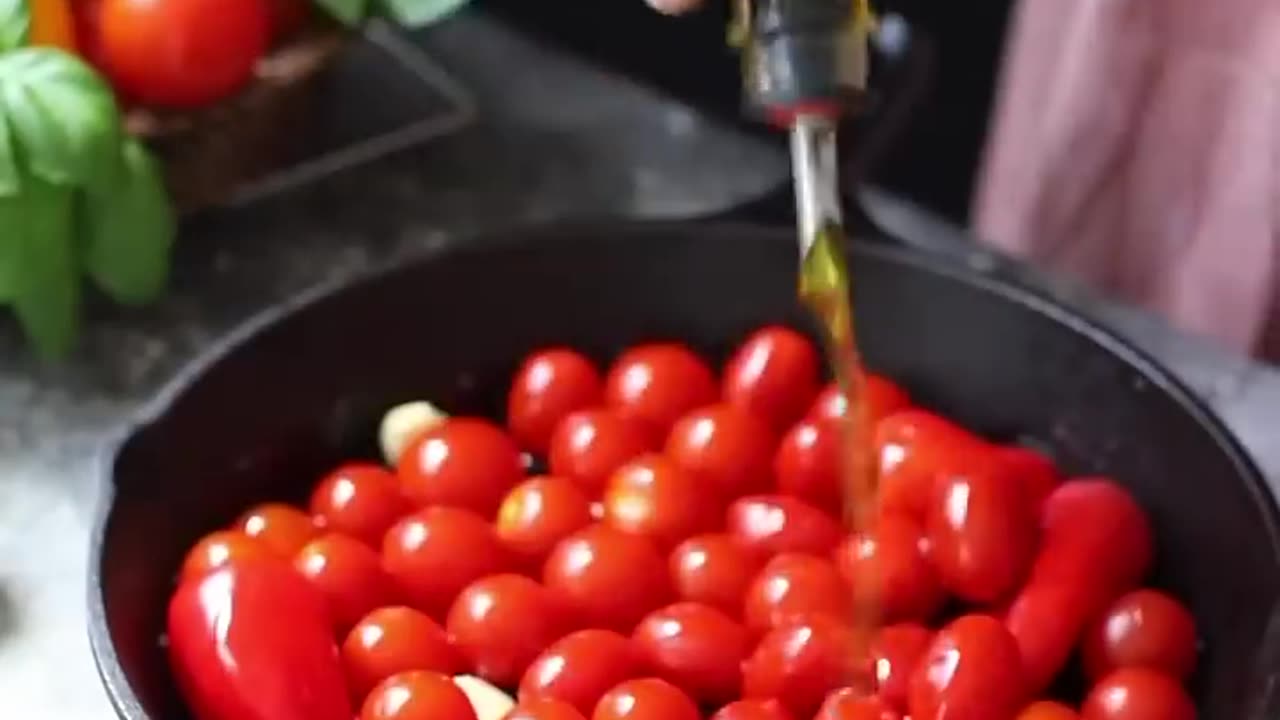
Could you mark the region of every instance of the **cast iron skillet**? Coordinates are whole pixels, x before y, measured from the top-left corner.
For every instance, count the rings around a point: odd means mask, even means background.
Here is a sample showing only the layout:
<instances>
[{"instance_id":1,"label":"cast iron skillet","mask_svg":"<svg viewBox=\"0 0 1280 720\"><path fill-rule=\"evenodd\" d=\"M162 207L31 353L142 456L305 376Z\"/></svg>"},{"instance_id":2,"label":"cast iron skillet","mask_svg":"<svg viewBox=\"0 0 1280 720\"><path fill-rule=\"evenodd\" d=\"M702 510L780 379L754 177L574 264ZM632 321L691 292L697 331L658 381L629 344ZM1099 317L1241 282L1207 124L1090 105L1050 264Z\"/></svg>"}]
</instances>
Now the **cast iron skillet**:
<instances>
[{"instance_id":1,"label":"cast iron skillet","mask_svg":"<svg viewBox=\"0 0 1280 720\"><path fill-rule=\"evenodd\" d=\"M126 436L105 466L107 495L92 542L90 633L102 679L121 719L183 718L160 642L167 598L185 548L257 500L295 499L334 462L374 454L375 426L382 410L405 399L430 398L451 411L499 415L507 377L520 357L533 348L559 342L586 349L603 363L626 344L653 338L681 338L718 359L755 324L776 321L804 324L793 297L795 257L791 231L716 224L601 224L551 227L490 238L263 316L217 351L189 368ZM858 246L853 253L861 334L870 364L902 380L921 402L997 437L1027 437L1046 445L1073 474L1106 473L1130 487L1150 511L1160 540L1157 582L1190 602L1208 647L1194 689L1205 720L1263 718L1270 684L1253 672L1256 663L1276 664L1260 655L1280 589L1277 510L1258 471L1223 427L1168 374L1115 337L1030 293L900 249Z\"/></svg>"}]
</instances>

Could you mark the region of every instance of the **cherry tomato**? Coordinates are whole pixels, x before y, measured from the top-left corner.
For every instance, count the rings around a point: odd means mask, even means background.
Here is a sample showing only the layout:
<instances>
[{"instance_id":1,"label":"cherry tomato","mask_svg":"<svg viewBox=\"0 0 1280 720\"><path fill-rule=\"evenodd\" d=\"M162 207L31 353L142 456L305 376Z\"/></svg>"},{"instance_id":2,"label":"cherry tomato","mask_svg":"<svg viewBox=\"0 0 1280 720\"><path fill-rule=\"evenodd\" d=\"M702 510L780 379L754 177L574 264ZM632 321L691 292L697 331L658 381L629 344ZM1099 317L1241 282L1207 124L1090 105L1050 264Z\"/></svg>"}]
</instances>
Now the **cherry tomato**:
<instances>
[{"instance_id":1,"label":"cherry tomato","mask_svg":"<svg viewBox=\"0 0 1280 720\"><path fill-rule=\"evenodd\" d=\"M860 674L855 653L857 645L853 631L837 619L823 615L816 615L772 630L764 636L743 667L743 693L746 698L778 699L796 718L810 718L816 713L829 693L839 688L853 685Z\"/></svg>"},{"instance_id":2,"label":"cherry tomato","mask_svg":"<svg viewBox=\"0 0 1280 720\"><path fill-rule=\"evenodd\" d=\"M870 650L874 670L877 692L889 706L900 712L905 712L908 706L910 679L932 641L933 633L925 627L916 623L903 623L883 627L877 633Z\"/></svg>"},{"instance_id":3,"label":"cherry tomato","mask_svg":"<svg viewBox=\"0 0 1280 720\"><path fill-rule=\"evenodd\" d=\"M29 0L28 7L30 24L28 30L27 44L34 47L42 46L55 47L74 54L77 50L76 33L76 24L74 19L70 0Z\"/></svg>"},{"instance_id":4,"label":"cherry tomato","mask_svg":"<svg viewBox=\"0 0 1280 720\"><path fill-rule=\"evenodd\" d=\"M931 550L930 556L943 586L957 596L970 602L989 603L1005 597L1022 581L1033 558L1037 535L1036 518L1031 512L1021 486L992 465L990 469L974 468L968 471L939 476L927 511L927 527Z\"/></svg>"},{"instance_id":5,"label":"cherry tomato","mask_svg":"<svg viewBox=\"0 0 1280 720\"><path fill-rule=\"evenodd\" d=\"M464 672L465 664L462 655L451 643L443 628L427 615L408 607L392 606L375 610L359 621L348 634L341 648L343 666L352 697L360 701L379 683L392 675L413 670L427 670L452 676Z\"/></svg>"},{"instance_id":6,"label":"cherry tomato","mask_svg":"<svg viewBox=\"0 0 1280 720\"><path fill-rule=\"evenodd\" d=\"M561 421L551 438L548 461L551 473L571 478L588 493L594 496L602 492L605 484L614 471L624 463L661 445L655 433L641 420L626 416L615 410L597 409L572 413Z\"/></svg>"},{"instance_id":7,"label":"cherry tomato","mask_svg":"<svg viewBox=\"0 0 1280 720\"><path fill-rule=\"evenodd\" d=\"M527 358L516 373L508 397L507 422L513 436L527 449L537 453L545 453L554 430L564 417L573 412L597 405L603 397L603 383L600 373L590 360L576 351L558 348L536 352Z\"/></svg>"},{"instance_id":8,"label":"cherry tomato","mask_svg":"<svg viewBox=\"0 0 1280 720\"><path fill-rule=\"evenodd\" d=\"M672 597L665 559L647 538L622 532L606 525L596 524L583 529L558 544L549 557L543 571L544 583L550 588L563 594L574 609L592 625L629 632L646 613L666 603Z\"/></svg>"},{"instance_id":9,"label":"cherry tomato","mask_svg":"<svg viewBox=\"0 0 1280 720\"><path fill-rule=\"evenodd\" d=\"M1010 474L1023 485L1025 496L1037 518L1044 501L1061 480L1053 461L1038 451L1020 446L1004 446L995 449L998 462L1002 464Z\"/></svg>"},{"instance_id":10,"label":"cherry tomato","mask_svg":"<svg viewBox=\"0 0 1280 720\"><path fill-rule=\"evenodd\" d=\"M620 530L649 537L661 549L669 548L684 538L717 523L720 507L695 477L666 457L658 454L646 454L620 467L609 481L603 498L604 522Z\"/></svg>"},{"instance_id":11,"label":"cherry tomato","mask_svg":"<svg viewBox=\"0 0 1280 720\"><path fill-rule=\"evenodd\" d=\"M1025 708L1016 716L1015 720L1080 720L1080 716L1072 709L1058 702L1041 700L1033 703Z\"/></svg>"},{"instance_id":12,"label":"cherry tomato","mask_svg":"<svg viewBox=\"0 0 1280 720\"><path fill-rule=\"evenodd\" d=\"M429 507L403 519L388 531L383 547L383 564L414 607L436 618L443 618L455 597L462 589L479 578L503 571L511 564L509 555L489 524L476 514L462 509L443 507Z\"/></svg>"},{"instance_id":13,"label":"cherry tomato","mask_svg":"<svg viewBox=\"0 0 1280 720\"><path fill-rule=\"evenodd\" d=\"M483 419L459 417L452 417L425 431L408 445L399 460L398 473L405 493L419 505L448 505L472 510L486 517L492 517L504 497L524 477L524 466L517 446L499 427Z\"/></svg>"},{"instance_id":14,"label":"cherry tomato","mask_svg":"<svg viewBox=\"0 0 1280 720\"><path fill-rule=\"evenodd\" d=\"M672 343L655 343L635 347L625 352L614 363L606 376L605 395L607 404L626 416L643 420L657 435L664 435L676 420L692 409L713 402L718 394L714 375L702 359L684 346Z\"/></svg>"},{"instance_id":15,"label":"cherry tomato","mask_svg":"<svg viewBox=\"0 0 1280 720\"><path fill-rule=\"evenodd\" d=\"M283 558L291 560L301 548L317 536L320 531L309 516L296 508L280 503L266 503L255 507L246 513L235 523L235 527L250 537L257 538Z\"/></svg>"},{"instance_id":16,"label":"cherry tomato","mask_svg":"<svg viewBox=\"0 0 1280 720\"><path fill-rule=\"evenodd\" d=\"M781 431L801 417L812 403L819 386L820 358L812 342L800 333L785 327L771 326L756 331L742 344L729 360L724 370L722 394L726 401L768 421L776 431Z\"/></svg>"},{"instance_id":17,"label":"cherry tomato","mask_svg":"<svg viewBox=\"0 0 1280 720\"><path fill-rule=\"evenodd\" d=\"M910 681L909 698L910 714L913 719L980 720L1013 716L1025 700L1019 651L1013 638L998 620L985 615L966 615L957 619L939 631L921 659Z\"/></svg>"},{"instance_id":18,"label":"cherry tomato","mask_svg":"<svg viewBox=\"0 0 1280 720\"><path fill-rule=\"evenodd\" d=\"M863 696L851 688L840 688L828 695L814 720L901 720L901 715L879 696Z\"/></svg>"},{"instance_id":19,"label":"cherry tomato","mask_svg":"<svg viewBox=\"0 0 1280 720\"><path fill-rule=\"evenodd\" d=\"M179 578L184 582L196 579L223 566L280 557L277 553L259 539L251 537L238 530L224 530L213 532L200 540L188 553L184 560Z\"/></svg>"},{"instance_id":20,"label":"cherry tomato","mask_svg":"<svg viewBox=\"0 0 1280 720\"><path fill-rule=\"evenodd\" d=\"M341 466L321 480L311 495L309 508L318 525L330 530L345 534L378 548L388 528L412 509L400 489L399 482L395 475L383 467L367 463L355 463Z\"/></svg>"},{"instance_id":21,"label":"cherry tomato","mask_svg":"<svg viewBox=\"0 0 1280 720\"><path fill-rule=\"evenodd\" d=\"M741 616L744 594L762 565L761 558L736 542L727 533L697 535L686 540L675 548L670 557L671 574L677 595L682 599L711 605L734 617Z\"/></svg>"},{"instance_id":22,"label":"cherry tomato","mask_svg":"<svg viewBox=\"0 0 1280 720\"><path fill-rule=\"evenodd\" d=\"M1153 590L1138 590L1122 596L1086 631L1083 649L1084 666L1089 676L1096 680L1120 667L1145 667L1166 673L1176 680L1185 680L1194 669L1196 658L1196 627L1192 615L1179 601L1164 593Z\"/></svg>"},{"instance_id":23,"label":"cherry tomato","mask_svg":"<svg viewBox=\"0 0 1280 720\"><path fill-rule=\"evenodd\" d=\"M521 703L538 698L553 698L569 703L585 715L590 713L604 694L618 684L642 674L642 658L630 639L613 631L597 629L587 629L570 633L547 648L527 669L519 687L519 698Z\"/></svg>"},{"instance_id":24,"label":"cherry tomato","mask_svg":"<svg viewBox=\"0 0 1280 720\"><path fill-rule=\"evenodd\" d=\"M1089 615L1085 604L1090 590L1087 583L1057 583L1045 581L1033 581L1020 590L1010 604L1005 614L1005 625L1019 646L1028 691L1033 694L1045 690L1064 668L1082 633Z\"/></svg>"},{"instance_id":25,"label":"cherry tomato","mask_svg":"<svg viewBox=\"0 0 1280 720\"><path fill-rule=\"evenodd\" d=\"M720 610L698 603L680 602L650 613L637 625L632 639L647 662L660 676L678 686L700 703L719 705L738 697L741 691L741 665L750 649L750 639L745 628Z\"/></svg>"},{"instance_id":26,"label":"cherry tomato","mask_svg":"<svg viewBox=\"0 0 1280 720\"><path fill-rule=\"evenodd\" d=\"M843 443L841 427L834 423L805 419L794 425L783 437L776 450L773 465L778 492L797 497L820 507L838 508L842 500L842 479L841 450Z\"/></svg>"},{"instance_id":27,"label":"cherry tomato","mask_svg":"<svg viewBox=\"0 0 1280 720\"><path fill-rule=\"evenodd\" d=\"M836 519L819 509L797 498L774 495L760 495L741 498L730 506L727 513L727 530L735 539L753 552L768 556L783 552L800 552L827 556L842 539L843 531Z\"/></svg>"},{"instance_id":28,"label":"cherry tomato","mask_svg":"<svg viewBox=\"0 0 1280 720\"><path fill-rule=\"evenodd\" d=\"M559 541L592 522L590 500L577 484L565 478L553 477L535 477L514 487L500 506L495 525L498 537L517 555L539 569L546 557Z\"/></svg>"},{"instance_id":29,"label":"cherry tomato","mask_svg":"<svg viewBox=\"0 0 1280 720\"><path fill-rule=\"evenodd\" d=\"M683 416L672 428L665 447L665 453L706 485L708 491L728 500L750 493L765 491L771 485L770 470L775 440L769 427L760 419L738 408L722 404L697 409Z\"/></svg>"},{"instance_id":30,"label":"cherry tomato","mask_svg":"<svg viewBox=\"0 0 1280 720\"><path fill-rule=\"evenodd\" d=\"M701 716L698 707L686 694L670 683L656 678L642 678L625 681L612 689L602 697L593 712L592 720L699 720Z\"/></svg>"},{"instance_id":31,"label":"cherry tomato","mask_svg":"<svg viewBox=\"0 0 1280 720\"><path fill-rule=\"evenodd\" d=\"M855 607L876 608L886 621L930 619L941 607L946 597L933 566L925 554L926 541L921 525L909 516L898 513L883 513L873 533L867 534L860 533L848 536L835 552L837 565L852 588Z\"/></svg>"},{"instance_id":32,"label":"cherry tomato","mask_svg":"<svg viewBox=\"0 0 1280 720\"><path fill-rule=\"evenodd\" d=\"M825 558L799 553L782 553L770 560L749 587L745 595L743 615L747 626L754 630L764 631L815 614L823 614L839 618L846 617L851 611L847 588L835 566Z\"/></svg>"},{"instance_id":33,"label":"cherry tomato","mask_svg":"<svg viewBox=\"0 0 1280 720\"><path fill-rule=\"evenodd\" d=\"M132 100L148 105L181 108L191 108L211 104L236 92L250 80L257 62L267 50L270 29L268 12L264 0L102 0L98 13L96 46L113 85Z\"/></svg>"},{"instance_id":34,"label":"cherry tomato","mask_svg":"<svg viewBox=\"0 0 1280 720\"><path fill-rule=\"evenodd\" d=\"M1108 675L1095 685L1089 693L1082 707L1081 716L1083 720L1196 720L1196 710L1193 702L1183 687L1175 680L1160 672L1145 668L1134 667L1119 669Z\"/></svg>"},{"instance_id":35,"label":"cherry tomato","mask_svg":"<svg viewBox=\"0 0 1280 720\"><path fill-rule=\"evenodd\" d=\"M426 671L411 671L389 677L373 689L363 704L359 720L476 720L476 714L467 696L447 675Z\"/></svg>"},{"instance_id":36,"label":"cherry tomato","mask_svg":"<svg viewBox=\"0 0 1280 720\"><path fill-rule=\"evenodd\" d=\"M538 698L528 701L522 701L504 716L502 720L585 720L586 716L572 705L558 700L547 698Z\"/></svg>"},{"instance_id":37,"label":"cherry tomato","mask_svg":"<svg viewBox=\"0 0 1280 720\"><path fill-rule=\"evenodd\" d=\"M864 389L869 421L873 424L893 413L911 407L911 401L907 393L889 379L873 373L865 373L864 378ZM848 401L835 383L830 383L820 392L808 414L810 418L818 420L837 420L846 416L849 406Z\"/></svg>"},{"instance_id":38,"label":"cherry tomato","mask_svg":"<svg viewBox=\"0 0 1280 720\"><path fill-rule=\"evenodd\" d=\"M337 631L344 634L363 617L376 608L390 604L397 599L398 591L393 581L382 568L379 554L360 541L332 532L315 540L303 547L295 559L294 566L325 598L330 616Z\"/></svg>"},{"instance_id":39,"label":"cherry tomato","mask_svg":"<svg viewBox=\"0 0 1280 720\"><path fill-rule=\"evenodd\" d=\"M711 716L710 720L794 720L783 704L775 700L746 699L735 701L724 706Z\"/></svg>"},{"instance_id":40,"label":"cherry tomato","mask_svg":"<svg viewBox=\"0 0 1280 720\"><path fill-rule=\"evenodd\" d=\"M488 577L472 583L458 596L448 615L447 629L454 643L468 658L475 673L498 686L514 687L540 652L570 629L570 617L567 607L550 591L535 581L520 575L506 574Z\"/></svg>"},{"instance_id":41,"label":"cherry tomato","mask_svg":"<svg viewBox=\"0 0 1280 720\"><path fill-rule=\"evenodd\" d=\"M908 513L922 519L927 511L935 476L943 472L961 472L972 466L973 462L987 460L992 454L990 447L984 440L955 424L923 410L907 409L887 416L875 425L874 440L879 461L881 506L884 510Z\"/></svg>"}]
</instances>

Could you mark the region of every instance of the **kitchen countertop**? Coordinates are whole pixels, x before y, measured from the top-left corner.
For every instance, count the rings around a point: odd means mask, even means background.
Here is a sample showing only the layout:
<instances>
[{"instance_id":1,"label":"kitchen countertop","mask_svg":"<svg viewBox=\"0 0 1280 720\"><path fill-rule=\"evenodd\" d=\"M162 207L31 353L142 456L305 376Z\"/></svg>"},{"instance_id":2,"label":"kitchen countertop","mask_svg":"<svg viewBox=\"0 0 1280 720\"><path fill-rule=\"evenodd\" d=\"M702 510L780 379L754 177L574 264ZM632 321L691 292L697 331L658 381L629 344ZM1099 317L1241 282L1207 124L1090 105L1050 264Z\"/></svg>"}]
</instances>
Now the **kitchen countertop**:
<instances>
[{"instance_id":1,"label":"kitchen countertop","mask_svg":"<svg viewBox=\"0 0 1280 720\"><path fill-rule=\"evenodd\" d=\"M534 43L481 17L467 16L426 33L425 46L477 93L481 118L473 127L449 138L243 210L204 218L183 232L170 294L158 306L136 311L95 305L78 356L58 367L41 366L26 355L11 323L0 323L0 693L7 716L85 720L112 716L93 669L84 623L87 534L98 491L92 463L104 437L184 363L257 311L309 289L346 282L381 266L439 248L468 234L522 222L585 214L660 218L715 212L760 196L784 180L788 166L776 148L709 123L686 107ZM1057 282L1050 289L1114 327L1167 364L1212 403L1275 479L1280 481L1280 373L1183 338L1141 313L1099 302ZM953 243L953 230L926 226L890 197L869 197L872 214L890 231Z\"/></svg>"}]
</instances>

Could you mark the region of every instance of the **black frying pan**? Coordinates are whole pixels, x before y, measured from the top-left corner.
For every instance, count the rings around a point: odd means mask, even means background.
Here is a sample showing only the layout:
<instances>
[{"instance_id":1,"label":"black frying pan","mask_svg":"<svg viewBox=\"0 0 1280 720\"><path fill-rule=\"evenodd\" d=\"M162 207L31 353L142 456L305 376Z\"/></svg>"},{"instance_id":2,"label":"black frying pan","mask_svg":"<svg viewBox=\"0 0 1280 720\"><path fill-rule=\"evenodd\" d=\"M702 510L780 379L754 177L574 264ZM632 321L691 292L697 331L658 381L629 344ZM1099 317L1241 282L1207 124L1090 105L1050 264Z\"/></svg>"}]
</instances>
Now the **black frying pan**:
<instances>
[{"instance_id":1,"label":"black frying pan","mask_svg":"<svg viewBox=\"0 0 1280 720\"><path fill-rule=\"evenodd\" d=\"M549 343L570 343L606 361L623 346L644 339L678 337L719 358L751 327L767 321L805 322L793 298L795 254L791 231L713 224L603 224L515 232L432 257L291 308L270 312L186 372L124 438L103 469L109 489L92 542L90 632L102 679L121 718L184 718L159 642L171 582L186 547L257 500L297 498L327 468L341 459L375 455L376 424L382 410L405 399L429 398L451 410L499 414L507 376L523 353ZM1273 717L1267 677L1277 667L1268 638L1272 610L1280 596L1280 554L1276 507L1258 471L1216 419L1167 373L1118 339L1065 310L1022 290L899 249L859 246L852 255L862 338L870 364L902 380L920 401L997 437L1027 436L1045 444L1072 473L1107 473L1130 487L1150 510L1159 538L1158 582L1189 601L1208 645L1194 688L1204 719L1227 720Z\"/></svg>"}]
</instances>

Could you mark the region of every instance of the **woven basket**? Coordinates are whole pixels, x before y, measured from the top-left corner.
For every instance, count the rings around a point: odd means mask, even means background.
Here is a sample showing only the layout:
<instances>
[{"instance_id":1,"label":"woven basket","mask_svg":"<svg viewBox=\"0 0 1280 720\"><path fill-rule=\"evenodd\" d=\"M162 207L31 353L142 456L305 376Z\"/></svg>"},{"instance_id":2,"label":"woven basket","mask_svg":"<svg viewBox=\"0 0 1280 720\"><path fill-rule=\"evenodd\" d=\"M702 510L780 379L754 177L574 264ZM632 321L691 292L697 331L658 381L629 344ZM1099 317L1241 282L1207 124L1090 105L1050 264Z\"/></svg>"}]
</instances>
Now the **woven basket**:
<instances>
[{"instance_id":1,"label":"woven basket","mask_svg":"<svg viewBox=\"0 0 1280 720\"><path fill-rule=\"evenodd\" d=\"M195 111L182 112L135 108L126 111L126 128L149 145L161 159L171 197L181 213L194 211L224 202L238 188L277 169L295 149L295 142L302 134L296 129L305 124L322 71L335 59L347 40L347 33L332 28L312 31L281 47L258 63L253 81L237 95L217 105Z\"/></svg>"}]
</instances>

